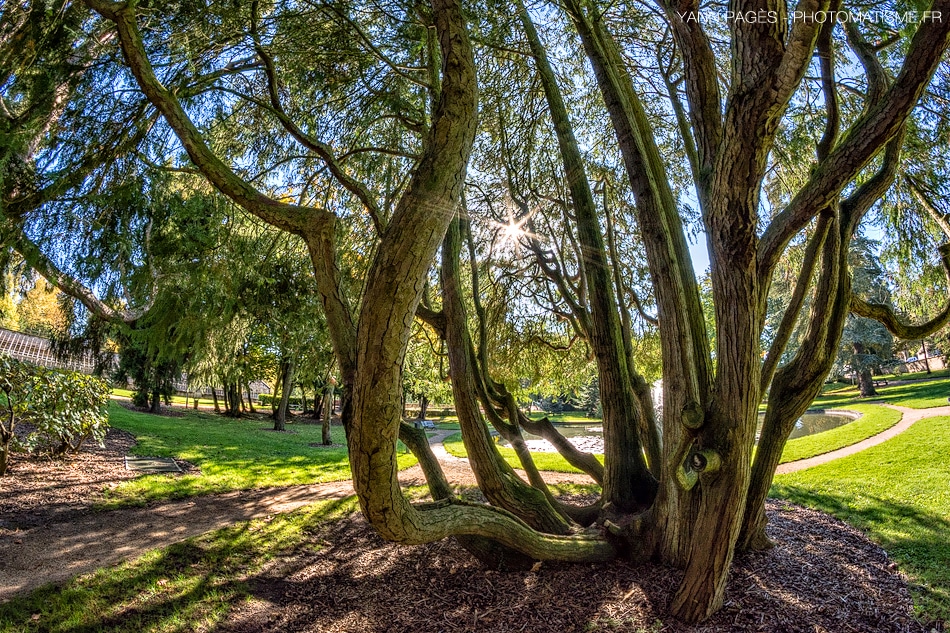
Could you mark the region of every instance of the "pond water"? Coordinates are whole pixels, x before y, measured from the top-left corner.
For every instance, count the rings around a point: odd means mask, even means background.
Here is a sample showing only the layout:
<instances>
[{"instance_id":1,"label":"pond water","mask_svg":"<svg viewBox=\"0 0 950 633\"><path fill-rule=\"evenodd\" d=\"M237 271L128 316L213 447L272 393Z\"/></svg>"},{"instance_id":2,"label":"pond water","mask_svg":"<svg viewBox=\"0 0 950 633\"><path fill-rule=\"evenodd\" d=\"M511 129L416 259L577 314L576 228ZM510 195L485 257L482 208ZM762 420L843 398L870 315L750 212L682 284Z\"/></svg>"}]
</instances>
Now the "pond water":
<instances>
[{"instance_id":1,"label":"pond water","mask_svg":"<svg viewBox=\"0 0 950 633\"><path fill-rule=\"evenodd\" d=\"M554 424L559 431L581 450L597 453L603 453L603 443L602 426L591 420L591 423ZM796 423L795 427L789 437L791 439L819 433L847 424L856 418L841 414L830 414L814 412L804 414ZM555 452L553 446L539 437L525 432L526 443L531 450L538 452ZM505 440L499 440L500 444L506 445ZM762 420L764 416L760 416L760 428Z\"/></svg>"},{"instance_id":2,"label":"pond water","mask_svg":"<svg viewBox=\"0 0 950 633\"><path fill-rule=\"evenodd\" d=\"M791 439L819 433L841 426L850 422L854 421L855 417L839 414L813 413L806 413L797 421L795 427L788 438Z\"/></svg>"}]
</instances>

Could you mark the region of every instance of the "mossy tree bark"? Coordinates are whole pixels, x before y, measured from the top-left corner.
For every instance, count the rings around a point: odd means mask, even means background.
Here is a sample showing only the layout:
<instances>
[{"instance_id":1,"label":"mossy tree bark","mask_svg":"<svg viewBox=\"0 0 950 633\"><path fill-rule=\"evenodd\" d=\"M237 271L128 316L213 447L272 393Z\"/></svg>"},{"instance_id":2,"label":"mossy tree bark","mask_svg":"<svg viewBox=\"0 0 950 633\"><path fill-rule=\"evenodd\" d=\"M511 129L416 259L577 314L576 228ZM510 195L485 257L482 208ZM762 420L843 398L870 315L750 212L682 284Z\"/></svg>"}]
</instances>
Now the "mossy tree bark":
<instances>
[{"instance_id":1,"label":"mossy tree bark","mask_svg":"<svg viewBox=\"0 0 950 633\"><path fill-rule=\"evenodd\" d=\"M716 347L712 352L677 205L652 127L620 48L606 27L600 4L590 0L566 0L592 66L624 161L655 292L663 359L664 405L661 442L644 387L631 360L601 224L567 112L527 11L520 11L553 121L571 200L587 295L577 316L597 360L604 410L605 448L603 528L612 536L576 530L544 494L516 481L493 449L478 407L505 409L516 434L520 417L491 382L472 347L457 278L458 236L453 227L443 256L446 296L442 325L451 350L457 402L479 479L499 508L456 500L422 443L401 424L402 365L411 326L431 264L459 208L476 126L477 99L474 57L458 0L432 0L430 16L442 58L429 69L433 107L425 143L390 218L379 213L372 198L335 163L326 146L307 137L282 111L273 62L252 28L257 53L267 74L270 108L290 134L323 160L348 192L364 203L380 235L357 310L341 287L335 215L331 211L288 204L262 194L215 155L177 99L155 76L136 23L135 6L90 0L85 4L115 23L125 59L139 86L177 136L193 163L219 191L260 219L302 237L308 246L342 376L343 413L354 483L363 513L384 538L418 544L450 536L477 537L538 559L605 560L622 552L651 553L686 570L671 607L675 615L689 621L702 620L719 607L740 530L751 547L762 536L760 506L792 415L815 389L847 309L894 321L893 313L849 295L843 261L856 216L840 195L900 132L947 46L950 21L921 22L892 84L881 91L870 81L867 107L845 136L822 139L819 159L794 197L762 228L759 197L778 127L820 41L819 23L787 20L784 4L737 2L735 12L773 9L782 17L774 24L734 23L726 95L720 94L721 65L700 21L685 19L699 11L699 1L661 2L676 43L688 109L674 106L689 155L711 258ZM784 250L817 217L815 249L822 252L815 306L829 306L825 319L812 318L809 342L789 366L762 364L759 346L770 279ZM396 476L396 442L401 433L422 457L435 502L417 507L404 498ZM772 389L764 445L753 469L750 459L759 402L769 383ZM800 0L799 10L818 11L834 6L827 0ZM936 0L931 9L950 16L950 0ZM875 185L863 181L855 195Z\"/></svg>"},{"instance_id":2,"label":"mossy tree bark","mask_svg":"<svg viewBox=\"0 0 950 633\"><path fill-rule=\"evenodd\" d=\"M283 358L280 364L280 399L274 414L274 431L282 431L286 430L286 422L288 414L290 398L293 388L293 380L295 369L295 362L289 358Z\"/></svg>"}]
</instances>

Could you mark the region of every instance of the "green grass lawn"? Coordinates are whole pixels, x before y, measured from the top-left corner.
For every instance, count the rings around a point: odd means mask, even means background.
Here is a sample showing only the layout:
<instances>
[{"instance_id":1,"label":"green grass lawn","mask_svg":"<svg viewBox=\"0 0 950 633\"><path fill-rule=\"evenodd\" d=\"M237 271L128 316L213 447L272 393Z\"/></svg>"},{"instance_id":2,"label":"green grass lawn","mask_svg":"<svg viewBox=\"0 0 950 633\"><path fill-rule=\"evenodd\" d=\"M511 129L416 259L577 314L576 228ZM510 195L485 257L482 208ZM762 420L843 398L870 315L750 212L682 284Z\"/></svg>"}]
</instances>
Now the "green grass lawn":
<instances>
[{"instance_id":1,"label":"green grass lawn","mask_svg":"<svg viewBox=\"0 0 950 633\"><path fill-rule=\"evenodd\" d=\"M788 441L782 454L780 463L784 463L812 457L854 444L888 429L900 421L902 415L895 410L876 405L849 403L846 408L863 414L860 418L844 425L824 432L798 438Z\"/></svg>"},{"instance_id":2,"label":"green grass lawn","mask_svg":"<svg viewBox=\"0 0 950 633\"><path fill-rule=\"evenodd\" d=\"M166 548L154 550L134 560L68 581L61 587L45 587L0 605L0 631L11 633L102 631L117 633L212 631L249 597L250 592L245 580L260 572L269 561L284 554L298 554L321 550L323 544L313 537L320 523L340 518L356 509L355 498L324 502L307 506L296 512L244 523L186 540Z\"/></svg>"},{"instance_id":3,"label":"green grass lawn","mask_svg":"<svg viewBox=\"0 0 950 633\"><path fill-rule=\"evenodd\" d=\"M904 373L900 374L886 374L882 377L888 380L928 380L940 378L946 378L950 377L950 370L946 369L932 370L930 374L925 371Z\"/></svg>"},{"instance_id":4,"label":"green grass lawn","mask_svg":"<svg viewBox=\"0 0 950 633\"><path fill-rule=\"evenodd\" d=\"M898 385L892 385L876 387L878 394L864 401L878 401L890 403L917 409L929 408L948 405L948 397L950 397L950 382L945 378L938 378L930 380L924 380ZM828 408L841 407L847 403L856 402L861 402L857 387L838 385L824 392L815 401L813 406Z\"/></svg>"},{"instance_id":5,"label":"green grass lawn","mask_svg":"<svg viewBox=\"0 0 950 633\"><path fill-rule=\"evenodd\" d=\"M542 471L548 471L570 473L579 473L583 472L572 466L558 453L532 452L532 457L538 469ZM461 434L457 433L446 438L442 443L449 454L463 458L467 457L467 452L462 441ZM514 468L523 468L514 450L508 447L498 446L499 454ZM597 455L598 459L603 463L603 455Z\"/></svg>"},{"instance_id":6,"label":"green grass lawn","mask_svg":"<svg viewBox=\"0 0 950 633\"><path fill-rule=\"evenodd\" d=\"M174 457L186 460L202 468L200 475L147 475L121 484L108 494L106 506L141 504L155 499L174 498L236 490L344 480L351 477L342 427L332 427L334 447L310 446L321 443L321 425L290 424L288 432L273 432L270 421L234 419L203 412L188 412L182 417L166 417L134 412L112 402L110 406L110 425L134 434L138 441L131 451L136 455ZM415 463L415 458L409 454L399 454L401 468Z\"/></svg>"},{"instance_id":7,"label":"green grass lawn","mask_svg":"<svg viewBox=\"0 0 950 633\"><path fill-rule=\"evenodd\" d=\"M857 454L793 474L777 476L772 491L773 495L829 512L866 532L887 551L910 577L918 615L924 619L950 621L950 478L950 461L943 457L950 452L950 417L922 419L904 433L882 444Z\"/></svg>"}]
</instances>

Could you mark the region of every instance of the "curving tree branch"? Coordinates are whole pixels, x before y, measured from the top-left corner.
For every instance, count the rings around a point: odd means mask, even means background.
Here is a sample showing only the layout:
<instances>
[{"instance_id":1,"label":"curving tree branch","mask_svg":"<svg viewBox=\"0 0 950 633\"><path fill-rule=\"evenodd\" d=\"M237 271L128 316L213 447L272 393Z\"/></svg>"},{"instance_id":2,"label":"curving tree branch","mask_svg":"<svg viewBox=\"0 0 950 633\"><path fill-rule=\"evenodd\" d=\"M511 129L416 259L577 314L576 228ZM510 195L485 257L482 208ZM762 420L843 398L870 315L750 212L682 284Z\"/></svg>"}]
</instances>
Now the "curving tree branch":
<instances>
[{"instance_id":1,"label":"curving tree branch","mask_svg":"<svg viewBox=\"0 0 950 633\"><path fill-rule=\"evenodd\" d=\"M19 223L5 221L0 232L0 241L10 246L20 254L26 263L61 291L78 300L98 318L113 322L133 323L142 317L154 304L156 292L149 293L150 299L144 305L133 308L115 308L98 298L94 292L74 277L64 272L27 237ZM157 279L153 272L153 281Z\"/></svg>"},{"instance_id":2,"label":"curving tree branch","mask_svg":"<svg viewBox=\"0 0 950 633\"><path fill-rule=\"evenodd\" d=\"M879 101L873 103L867 111L851 128L849 132L814 169L811 177L789 204L774 217L762 236L757 257L760 277L765 277L773 270L788 242L811 221L817 211L832 203L842 190L877 154L881 146L896 136L927 85L950 42L950 19L922 22L913 38L903 66L898 76ZM934 0L930 9L950 16L950 0Z\"/></svg>"},{"instance_id":3,"label":"curving tree branch","mask_svg":"<svg viewBox=\"0 0 950 633\"><path fill-rule=\"evenodd\" d=\"M327 226L331 223L333 214L325 210L288 204L275 200L255 188L239 176L212 151L174 93L164 86L156 75L144 47L142 35L138 27L134 8L125 3L115 3L104 0L85 0L86 5L115 24L124 57L138 84L149 100L162 114L181 142L192 161L216 188L239 205L269 224L298 235L314 230L315 225Z\"/></svg>"},{"instance_id":4,"label":"curving tree branch","mask_svg":"<svg viewBox=\"0 0 950 633\"><path fill-rule=\"evenodd\" d=\"M891 306L884 304L867 302L852 293L850 306L851 312L859 316L872 319L881 323L893 335L905 340L916 340L924 338L934 333L950 322L950 297L944 308L935 316L925 323L914 325L903 322ZM939 247L942 263L950 285L950 244L944 244Z\"/></svg>"},{"instance_id":5,"label":"curving tree branch","mask_svg":"<svg viewBox=\"0 0 950 633\"><path fill-rule=\"evenodd\" d=\"M357 197L367 210L378 233L382 234L385 229L385 220L381 210L366 185L347 174L327 144L303 131L288 115L281 102L278 89L277 69L272 57L263 46L257 26L259 21L259 2L255 0L251 5L251 26L250 30L256 52L262 63L267 81L268 95L271 107L270 111L274 113L283 128L302 145L316 154L327 166L331 173L343 187Z\"/></svg>"}]
</instances>

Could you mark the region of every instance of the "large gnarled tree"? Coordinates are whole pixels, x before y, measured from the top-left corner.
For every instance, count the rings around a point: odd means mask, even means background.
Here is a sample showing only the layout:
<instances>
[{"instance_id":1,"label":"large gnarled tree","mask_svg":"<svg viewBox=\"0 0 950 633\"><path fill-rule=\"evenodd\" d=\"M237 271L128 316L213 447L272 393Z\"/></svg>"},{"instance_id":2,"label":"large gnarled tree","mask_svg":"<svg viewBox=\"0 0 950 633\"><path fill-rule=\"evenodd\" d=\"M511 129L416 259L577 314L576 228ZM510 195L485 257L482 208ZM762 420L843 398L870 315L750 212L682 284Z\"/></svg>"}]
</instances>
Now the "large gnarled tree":
<instances>
[{"instance_id":1,"label":"large gnarled tree","mask_svg":"<svg viewBox=\"0 0 950 633\"><path fill-rule=\"evenodd\" d=\"M251 3L242 14L221 7L169 9L168 25L159 27L164 9L98 0L83 3L102 20L88 56L104 55L115 39L124 64L111 85L136 86L141 110L109 152L126 157L152 135L166 142L139 150L143 163L196 173L254 217L302 238L309 253L343 382L343 410L354 483L364 515L385 538L414 544L453 536L487 563L517 565L529 559L579 561L656 557L686 569L671 609L684 620L701 620L719 608L736 546L766 547L764 499L791 425L814 398L833 362L848 312L880 320L897 334L920 337L946 322L950 309L920 327L903 324L891 309L852 296L847 251L861 221L894 181L907 121L948 46L950 0L938 0L912 35L870 44L860 25L793 17L847 7L831 0L733 2L729 20L709 24L698 0L661 1L662 42L640 42L623 27L649 15L631 5L610 11L593 0L568 0L554 9L493 2L471 10L489 17L468 27L459 0L393 3L389 11L325 0L305 10L295 5ZM467 183L484 198L484 184L504 187L532 234L512 233L530 255L534 287L588 345L597 364L604 415L605 465L570 447L550 425L534 423L521 413L505 385L492 379ZM456 403L473 468L489 504L475 504L455 498L421 436L402 423L403 361L416 316L446 340ZM36 249L21 223L80 183L61 175L58 186L26 191L20 180L4 180L6 242L48 269L53 280L110 319L134 316L104 305ZM572 506L553 498L523 445L524 429L546 435L602 487L602 498L592 506ZM808 99L825 118L814 155L792 189L768 198L784 127L797 125L789 109ZM477 75L501 91L505 55L520 59L513 86L527 93L537 87L540 125L523 134L504 129L503 98L479 128ZM694 190L710 256L714 327L709 330L687 244L688 221L682 212L684 170ZM780 323L761 352L771 277L793 238L806 241L804 263ZM658 414L634 352L631 304L660 335L664 405ZM396 478L396 441L399 436L421 457L434 502L410 504ZM598 90L580 100L549 59L564 48L583 52L590 66L575 70ZM860 61L864 94L843 104L834 60L845 53ZM481 145L498 149L504 183L467 170L478 131ZM638 297L622 237L638 234L652 291ZM500 459L488 434L487 422L512 442L529 476L526 483ZM23 166L56 130L47 124L17 157ZM768 393L768 409L755 462L751 458L759 404ZM534 21L543 14L561 36L556 47L547 46ZM665 106L640 88L643 75L663 86ZM64 100L82 86L82 73L63 74ZM560 212L561 223L531 219L536 204ZM587 112L610 136L594 148ZM439 297L428 300L441 246ZM468 29L479 28L484 50L476 57ZM608 210L608 181L626 207ZM213 16L221 38L194 25ZM320 58L331 41L340 47L338 61ZM50 107L42 120L55 123L64 113ZM75 180L103 168L93 159ZM751 14L775 15L775 20L737 20ZM795 328L804 332L794 350L788 347ZM104 90L111 84L100 81L83 89ZM176 41L178 27L193 36Z\"/></svg>"}]
</instances>

